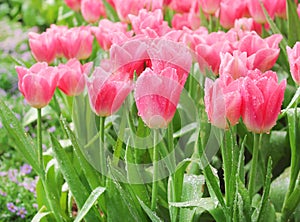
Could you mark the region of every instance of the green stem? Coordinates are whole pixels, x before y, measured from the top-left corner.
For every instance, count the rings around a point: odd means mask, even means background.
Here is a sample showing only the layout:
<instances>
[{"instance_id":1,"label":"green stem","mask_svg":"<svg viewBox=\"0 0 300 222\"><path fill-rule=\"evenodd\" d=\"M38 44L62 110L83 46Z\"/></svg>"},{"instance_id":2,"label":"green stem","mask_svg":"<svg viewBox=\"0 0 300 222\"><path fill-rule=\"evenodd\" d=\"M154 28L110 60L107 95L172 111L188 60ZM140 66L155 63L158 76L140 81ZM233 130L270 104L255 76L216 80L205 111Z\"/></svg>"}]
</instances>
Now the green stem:
<instances>
[{"instance_id":1,"label":"green stem","mask_svg":"<svg viewBox=\"0 0 300 222\"><path fill-rule=\"evenodd\" d=\"M224 141L222 142L221 143L221 152L223 165L224 177L225 190L225 194L226 206L229 202L229 199L228 194L229 196L228 188L229 182L228 178L229 179L228 175L231 175L227 173L229 173L229 166L227 166L226 161L227 163L226 158L226 145L224 145Z\"/></svg>"},{"instance_id":2,"label":"green stem","mask_svg":"<svg viewBox=\"0 0 300 222\"><path fill-rule=\"evenodd\" d=\"M100 139L100 171L102 175L101 177L102 179L102 185L105 186L105 182L106 168L105 148L104 139L105 121L105 117L100 117L99 133Z\"/></svg>"},{"instance_id":3,"label":"green stem","mask_svg":"<svg viewBox=\"0 0 300 222\"><path fill-rule=\"evenodd\" d=\"M260 135L254 133L254 144L252 152L252 161L250 173L249 184L249 190L250 198L251 200L254 195L255 190L256 172L257 168L258 156L261 144L262 136L262 134L258 134Z\"/></svg>"},{"instance_id":4,"label":"green stem","mask_svg":"<svg viewBox=\"0 0 300 222\"><path fill-rule=\"evenodd\" d=\"M51 210L52 211L55 218L57 222L63 221L63 217L62 216L59 212L61 212L61 210L57 201L54 197L54 195L50 193L46 178L45 176L46 176L44 165L43 157L42 142L42 130L41 123L42 121L41 108L38 108L37 111L37 144L38 158L38 162L42 171L41 175L39 175L41 179L47 198L47 200Z\"/></svg>"},{"instance_id":5,"label":"green stem","mask_svg":"<svg viewBox=\"0 0 300 222\"><path fill-rule=\"evenodd\" d=\"M281 222L286 222L295 210L298 205L300 201L300 181L297 186L288 198L283 207L281 219Z\"/></svg>"},{"instance_id":6,"label":"green stem","mask_svg":"<svg viewBox=\"0 0 300 222\"><path fill-rule=\"evenodd\" d=\"M38 108L37 111L37 117L38 115L37 122L37 144L38 148L37 146L38 154L38 161L44 175L44 167L43 158L42 141L42 132L41 123L42 121L41 108Z\"/></svg>"},{"instance_id":7,"label":"green stem","mask_svg":"<svg viewBox=\"0 0 300 222\"><path fill-rule=\"evenodd\" d=\"M290 176L290 181L287 193L286 193L284 201L282 208L282 218L284 218L289 219L287 218L286 217L286 211L291 208L287 205L291 205L288 201L293 192L295 188L299 172L299 159L297 147L298 141L297 142L298 128L298 118L297 109L299 98L296 101L295 105L294 116L288 116L289 134L290 139L291 155ZM286 220L282 219L282 222Z\"/></svg>"},{"instance_id":8,"label":"green stem","mask_svg":"<svg viewBox=\"0 0 300 222\"><path fill-rule=\"evenodd\" d=\"M152 191L151 206L151 210L154 211L155 211L157 204L156 205L157 201L158 181L158 151L157 149L158 147L156 143L157 143L157 133L154 129L153 144L153 180Z\"/></svg>"}]
</instances>

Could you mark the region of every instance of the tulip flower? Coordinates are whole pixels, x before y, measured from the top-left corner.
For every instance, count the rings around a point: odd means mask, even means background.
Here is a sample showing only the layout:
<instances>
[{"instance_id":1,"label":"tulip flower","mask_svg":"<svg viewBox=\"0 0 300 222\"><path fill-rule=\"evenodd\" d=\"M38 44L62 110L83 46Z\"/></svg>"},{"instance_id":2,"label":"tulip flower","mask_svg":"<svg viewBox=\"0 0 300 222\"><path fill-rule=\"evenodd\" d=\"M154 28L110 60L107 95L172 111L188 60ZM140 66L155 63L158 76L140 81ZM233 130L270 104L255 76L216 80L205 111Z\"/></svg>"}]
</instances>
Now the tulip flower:
<instances>
[{"instance_id":1,"label":"tulip flower","mask_svg":"<svg viewBox=\"0 0 300 222\"><path fill-rule=\"evenodd\" d=\"M65 64L60 64L58 67L59 76L58 87L59 89L69 96L76 96L82 93L85 87L86 79L92 67L93 63L91 62L87 63L83 65L76 59L71 59Z\"/></svg>"},{"instance_id":2,"label":"tulip flower","mask_svg":"<svg viewBox=\"0 0 300 222\"><path fill-rule=\"evenodd\" d=\"M219 67L221 62L220 57L220 53L223 52L231 52L232 48L231 44L228 40L224 39L224 40L219 39L218 34L216 33L211 33L206 37L207 39L211 38L212 39L210 40L215 39L215 43L209 43L206 39L205 42L201 43L196 46L196 52L197 58L201 71L204 72L205 68L209 68L216 74L214 75L218 75Z\"/></svg>"},{"instance_id":3,"label":"tulip flower","mask_svg":"<svg viewBox=\"0 0 300 222\"><path fill-rule=\"evenodd\" d=\"M247 14L247 8L246 1L226 0L222 0L220 4L220 16L219 14L220 19L220 23L224 28L228 29L233 27L234 25L235 20L241 18Z\"/></svg>"},{"instance_id":4,"label":"tulip flower","mask_svg":"<svg viewBox=\"0 0 300 222\"><path fill-rule=\"evenodd\" d=\"M254 31L260 35L261 35L262 31L262 25L254 21L253 18L242 18L235 20L234 24L234 28L238 31L240 30L247 31Z\"/></svg>"},{"instance_id":5,"label":"tulip flower","mask_svg":"<svg viewBox=\"0 0 300 222\"><path fill-rule=\"evenodd\" d=\"M130 14L134 15L138 15L139 11L140 10L144 8L148 11L153 11L157 9L162 9L163 7L163 0L127 0L125 4L124 0L113 0L114 3L116 11L121 21L125 22L129 22L128 15Z\"/></svg>"},{"instance_id":6,"label":"tulip flower","mask_svg":"<svg viewBox=\"0 0 300 222\"><path fill-rule=\"evenodd\" d=\"M253 58L248 58L246 52L234 51L233 52L233 56L232 54L227 52L225 53L220 53L221 63L220 62L219 75L221 76L226 73L226 74L230 74L233 78L234 79L238 79L239 77L246 76L248 71L248 70L252 69L253 65Z\"/></svg>"},{"instance_id":7,"label":"tulip flower","mask_svg":"<svg viewBox=\"0 0 300 222\"><path fill-rule=\"evenodd\" d=\"M83 17L88 23L92 23L98 21L100 18L100 16L106 16L105 9L104 4L103 6L102 0L82 0L81 3L81 12Z\"/></svg>"},{"instance_id":8,"label":"tulip flower","mask_svg":"<svg viewBox=\"0 0 300 222\"><path fill-rule=\"evenodd\" d=\"M111 74L107 72L100 67L96 67L94 71L91 78L87 80L87 85L90 104L93 111L99 116L104 117L109 116L116 112L121 106L124 101L133 88L133 82L129 79L127 75L122 75L122 73L117 73Z\"/></svg>"},{"instance_id":9,"label":"tulip flower","mask_svg":"<svg viewBox=\"0 0 300 222\"><path fill-rule=\"evenodd\" d=\"M286 86L286 80L284 80L278 85L278 79L276 73L272 71L268 71L264 73L257 69L249 71L248 75L243 80L241 92L243 101L242 108L242 118L245 125L249 131L256 133L269 133L271 129L276 123L276 121L280 112Z\"/></svg>"},{"instance_id":10,"label":"tulip flower","mask_svg":"<svg viewBox=\"0 0 300 222\"><path fill-rule=\"evenodd\" d=\"M56 52L57 44L54 33L50 32L44 32L40 34L32 32L30 32L29 35L29 45L34 58L38 61L41 62L46 62L49 64L53 62L56 56Z\"/></svg>"},{"instance_id":11,"label":"tulip flower","mask_svg":"<svg viewBox=\"0 0 300 222\"><path fill-rule=\"evenodd\" d=\"M296 42L296 43L293 48L290 48L288 45L286 49L287 49L288 58L290 66L290 71L293 79L299 86L300 84L300 42Z\"/></svg>"},{"instance_id":12,"label":"tulip flower","mask_svg":"<svg viewBox=\"0 0 300 222\"><path fill-rule=\"evenodd\" d=\"M55 67L50 67L44 62L38 62L28 69L20 66L15 67L17 72L19 81L18 86L20 91L23 95L28 103L30 105L35 108L42 108L49 104L53 96L57 83L58 79L57 70Z\"/></svg>"},{"instance_id":13,"label":"tulip flower","mask_svg":"<svg viewBox=\"0 0 300 222\"><path fill-rule=\"evenodd\" d=\"M282 39L282 35L278 34L274 34L265 39L262 39L261 37L254 33L250 33L241 38L243 39L239 41L237 49L242 52L247 52L247 56L249 57L253 57L253 69L257 68L263 72L268 70L272 68L276 61L279 55L280 50L279 47L279 43Z\"/></svg>"},{"instance_id":14,"label":"tulip flower","mask_svg":"<svg viewBox=\"0 0 300 222\"><path fill-rule=\"evenodd\" d=\"M100 19L98 27L92 27L92 32L95 36L98 43L105 51L108 51L113 43L118 44L122 44L132 36L132 32L127 32L127 24L120 22L118 22L114 23L107 19Z\"/></svg>"},{"instance_id":15,"label":"tulip flower","mask_svg":"<svg viewBox=\"0 0 300 222\"><path fill-rule=\"evenodd\" d=\"M61 44L63 55L68 59L74 58L81 59L86 59L91 55L92 51L92 46L94 37L93 36L88 28L89 27L74 27L65 32L59 39Z\"/></svg>"},{"instance_id":16,"label":"tulip flower","mask_svg":"<svg viewBox=\"0 0 300 222\"><path fill-rule=\"evenodd\" d=\"M200 4L201 8L202 9L204 13L209 14L213 14L220 8L220 4L221 0L200 0Z\"/></svg>"},{"instance_id":17,"label":"tulip flower","mask_svg":"<svg viewBox=\"0 0 300 222\"><path fill-rule=\"evenodd\" d=\"M271 18L274 18L276 7L276 3L275 5L274 0L247 0L247 4L251 17L257 22L262 24L267 23L267 21L261 6L260 3L261 1L264 6L266 10Z\"/></svg>"},{"instance_id":18,"label":"tulip flower","mask_svg":"<svg viewBox=\"0 0 300 222\"><path fill-rule=\"evenodd\" d=\"M64 0L64 1L68 7L75 11L79 11L81 6L81 0Z\"/></svg>"},{"instance_id":19,"label":"tulip flower","mask_svg":"<svg viewBox=\"0 0 300 222\"><path fill-rule=\"evenodd\" d=\"M222 129L228 129L228 121L232 127L237 124L241 115L242 98L240 92L240 80L234 80L230 74L224 73L214 83L211 79L207 78L205 82L205 95L204 99L205 103L205 108L208 118L212 125Z\"/></svg>"},{"instance_id":20,"label":"tulip flower","mask_svg":"<svg viewBox=\"0 0 300 222\"><path fill-rule=\"evenodd\" d=\"M56 57L60 58L63 57L63 54L60 40L60 36L61 36L66 32L68 31L68 27L66 26L58 26L54 24L51 24L49 29L48 27L46 30L47 33L51 33L52 34L54 38L53 41L55 42L54 44L56 48Z\"/></svg>"},{"instance_id":21,"label":"tulip flower","mask_svg":"<svg viewBox=\"0 0 300 222\"><path fill-rule=\"evenodd\" d=\"M128 74L130 79L133 79L134 71L138 77L144 70L145 66L149 66L150 62L149 56L147 50L149 47L149 42L142 39L133 39L129 41L128 41L121 45L113 44L110 50L111 71L115 72L116 71L126 74Z\"/></svg>"},{"instance_id":22,"label":"tulip flower","mask_svg":"<svg viewBox=\"0 0 300 222\"><path fill-rule=\"evenodd\" d=\"M175 68L167 67L159 73L154 72L152 69L148 68L141 74L137 80L136 84L135 93L135 99L138 111L138 114L149 128L166 128L169 123L172 119L175 113L177 105L179 101L181 92L183 88L179 81L178 74Z\"/></svg>"},{"instance_id":23,"label":"tulip flower","mask_svg":"<svg viewBox=\"0 0 300 222\"><path fill-rule=\"evenodd\" d=\"M149 12L145 9L141 9L139 12L138 16L132 15L128 15L132 25L132 29L134 30L135 34L143 34L144 29L150 29L156 32L158 36L161 36L170 31L170 27L169 27L167 22L163 20L163 13L161 9L158 9L152 12Z\"/></svg>"},{"instance_id":24,"label":"tulip flower","mask_svg":"<svg viewBox=\"0 0 300 222\"><path fill-rule=\"evenodd\" d=\"M189 0L172 0L172 1L169 6L172 9L177 12L182 13L189 12L190 8L192 7L193 1Z\"/></svg>"},{"instance_id":25,"label":"tulip flower","mask_svg":"<svg viewBox=\"0 0 300 222\"><path fill-rule=\"evenodd\" d=\"M156 73L159 73L166 68L169 67L176 69L177 77L179 84L184 85L191 67L192 63L192 58L191 53L187 47L182 43L174 42L169 40L163 39L155 39L149 47L148 52L151 62L153 71Z\"/></svg>"}]
</instances>

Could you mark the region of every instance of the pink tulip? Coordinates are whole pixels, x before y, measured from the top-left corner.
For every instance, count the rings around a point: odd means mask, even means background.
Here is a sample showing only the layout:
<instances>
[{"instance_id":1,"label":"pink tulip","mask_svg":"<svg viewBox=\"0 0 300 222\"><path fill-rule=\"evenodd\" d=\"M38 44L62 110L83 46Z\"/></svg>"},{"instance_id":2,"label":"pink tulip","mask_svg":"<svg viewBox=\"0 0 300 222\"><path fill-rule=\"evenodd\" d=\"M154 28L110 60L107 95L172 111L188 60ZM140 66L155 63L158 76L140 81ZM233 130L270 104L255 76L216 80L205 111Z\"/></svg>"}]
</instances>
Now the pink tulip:
<instances>
[{"instance_id":1,"label":"pink tulip","mask_svg":"<svg viewBox=\"0 0 300 222\"><path fill-rule=\"evenodd\" d=\"M228 129L228 121L232 127L237 124L241 115L241 111L242 99L240 92L240 80L233 80L232 76L226 73L219 77L214 83L210 78L206 78L205 85L205 95L204 99L205 103L205 108L208 118L212 125L222 129Z\"/></svg>"},{"instance_id":2,"label":"pink tulip","mask_svg":"<svg viewBox=\"0 0 300 222\"><path fill-rule=\"evenodd\" d=\"M65 64L59 64L58 68L58 72L60 77L58 83L58 88L66 94L66 95L71 96L76 96L82 93L85 87L86 79L94 63L90 62L83 65L76 59L71 59Z\"/></svg>"},{"instance_id":3,"label":"pink tulip","mask_svg":"<svg viewBox=\"0 0 300 222\"><path fill-rule=\"evenodd\" d=\"M57 71L55 67L50 67L44 62L38 62L28 69L20 66L15 67L17 72L19 81L18 86L21 93L22 93L29 105L35 108L41 108L47 106L53 96L57 84L58 78Z\"/></svg>"},{"instance_id":4,"label":"pink tulip","mask_svg":"<svg viewBox=\"0 0 300 222\"><path fill-rule=\"evenodd\" d=\"M40 34L35 33L30 31L29 36L29 45L32 53L35 59L40 62L46 62L49 64L53 62L56 56L56 52L57 44L55 35L51 32L44 32Z\"/></svg>"},{"instance_id":5,"label":"pink tulip","mask_svg":"<svg viewBox=\"0 0 300 222\"><path fill-rule=\"evenodd\" d=\"M223 53L232 51L232 46L231 41L228 34L227 34L223 32L219 32L215 33L211 33L204 37L204 40L200 43L196 45L195 50L197 55L197 59L200 67L201 72L205 72L205 69L209 69L209 68L213 71L215 75L218 75L219 68L221 60L220 59L220 53L223 52Z\"/></svg>"},{"instance_id":6,"label":"pink tulip","mask_svg":"<svg viewBox=\"0 0 300 222\"><path fill-rule=\"evenodd\" d=\"M253 65L253 58L248 58L246 52L234 51L233 50L233 54L227 52L225 53L220 53L221 63L220 62L219 75L221 76L224 74L230 74L233 78L234 79L238 79L239 77L246 76L248 71L252 69Z\"/></svg>"},{"instance_id":7,"label":"pink tulip","mask_svg":"<svg viewBox=\"0 0 300 222\"><path fill-rule=\"evenodd\" d=\"M242 111L242 118L245 125L249 131L257 133L268 133L275 124L281 109L282 102L284 97L284 93L286 85L286 80L284 80L278 85L278 79L276 73L272 71L268 71L263 73L257 69L253 71L249 71L248 76L244 78L242 85L242 96L243 100Z\"/></svg>"},{"instance_id":8,"label":"pink tulip","mask_svg":"<svg viewBox=\"0 0 300 222\"><path fill-rule=\"evenodd\" d=\"M143 31L147 29L150 29L156 32L158 36L161 36L168 32L170 29L167 22L163 20L163 13L161 9L158 9L152 12L150 12L145 9L141 9L138 14L137 16L133 15L128 15L129 19L130 20L132 25L132 29L134 30L135 34L141 34L145 33Z\"/></svg>"},{"instance_id":9,"label":"pink tulip","mask_svg":"<svg viewBox=\"0 0 300 222\"><path fill-rule=\"evenodd\" d=\"M186 27L191 29L194 30L200 27L201 22L199 17L197 14L193 13L185 13L183 14L175 14L172 19L172 27L175 29L183 29L183 27Z\"/></svg>"},{"instance_id":10,"label":"pink tulip","mask_svg":"<svg viewBox=\"0 0 300 222\"><path fill-rule=\"evenodd\" d=\"M279 34L274 34L266 39L262 39L260 36L255 33L250 33L246 35L239 41L238 46L238 50L242 52L247 52L247 56L249 57L253 57L254 60L253 65L253 69L257 68L263 72L272 68L276 61L279 55L280 50L278 45L281 40L282 40L282 36Z\"/></svg>"},{"instance_id":11,"label":"pink tulip","mask_svg":"<svg viewBox=\"0 0 300 222\"><path fill-rule=\"evenodd\" d=\"M64 0L64 1L68 7L75 11L79 11L80 9L81 4L81 0Z\"/></svg>"},{"instance_id":12,"label":"pink tulip","mask_svg":"<svg viewBox=\"0 0 300 222\"><path fill-rule=\"evenodd\" d=\"M290 71L293 79L299 86L300 84L300 42L296 42L296 43L293 48L290 48L288 45L286 49L287 49L288 58L290 66Z\"/></svg>"},{"instance_id":13,"label":"pink tulip","mask_svg":"<svg viewBox=\"0 0 300 222\"><path fill-rule=\"evenodd\" d=\"M240 18L244 16L248 13L247 4L246 6L246 1L226 0L222 0L220 4L220 16L219 14L220 19L220 23L224 28L228 29L233 27L234 25L235 20Z\"/></svg>"},{"instance_id":14,"label":"pink tulip","mask_svg":"<svg viewBox=\"0 0 300 222\"><path fill-rule=\"evenodd\" d=\"M149 56L147 51L149 47L150 42L143 39L136 39L132 38L132 39L119 46L119 45L115 44L111 46L110 53L110 57L111 65L110 70L113 72L119 72L129 76L132 80L135 72L138 77L144 70L145 66L149 66L150 62Z\"/></svg>"},{"instance_id":15,"label":"pink tulip","mask_svg":"<svg viewBox=\"0 0 300 222\"><path fill-rule=\"evenodd\" d=\"M104 6L102 2L102 0L82 0L81 3L81 12L84 19L89 23L93 23L99 20L100 18L100 16L106 17L105 7Z\"/></svg>"},{"instance_id":16,"label":"pink tulip","mask_svg":"<svg viewBox=\"0 0 300 222\"><path fill-rule=\"evenodd\" d=\"M191 0L172 0L172 1L169 6L171 7L169 8L171 8L177 12L181 13L188 12L189 12L191 7L192 7L193 1ZM197 0L195 1L199 2L199 0Z\"/></svg>"},{"instance_id":17,"label":"pink tulip","mask_svg":"<svg viewBox=\"0 0 300 222\"><path fill-rule=\"evenodd\" d=\"M159 73L155 72L149 68L144 71L137 80L136 84L135 93L135 99L138 111L138 114L149 128L166 128L169 123L172 119L175 113L177 105L179 101L181 92L183 87L179 82L177 71L173 68L167 67Z\"/></svg>"},{"instance_id":18,"label":"pink tulip","mask_svg":"<svg viewBox=\"0 0 300 222\"><path fill-rule=\"evenodd\" d=\"M91 55L92 51L92 46L94 37L93 36L88 28L89 27L74 27L65 32L59 39L61 44L62 49L64 56L68 59L74 58L81 59L86 59Z\"/></svg>"},{"instance_id":19,"label":"pink tulip","mask_svg":"<svg viewBox=\"0 0 300 222\"><path fill-rule=\"evenodd\" d=\"M199 13L199 5L197 1L195 1L192 5L189 12L187 13L180 14L178 13L173 16L172 21L172 27L176 29L183 29L184 26L190 29L195 30L199 28L201 23Z\"/></svg>"},{"instance_id":20,"label":"pink tulip","mask_svg":"<svg viewBox=\"0 0 300 222\"><path fill-rule=\"evenodd\" d=\"M221 0L200 0L200 4L201 8L202 9L204 13L209 14L213 14L220 8L220 4Z\"/></svg>"},{"instance_id":21,"label":"pink tulip","mask_svg":"<svg viewBox=\"0 0 300 222\"><path fill-rule=\"evenodd\" d=\"M192 62L192 58L190 50L186 46L185 44L171 41L161 38L162 39L157 39L152 42L148 50L148 52L151 62L153 71L156 73L160 73L163 70L169 67L176 69L177 77L179 84L184 85L191 67Z\"/></svg>"},{"instance_id":22,"label":"pink tulip","mask_svg":"<svg viewBox=\"0 0 300 222\"><path fill-rule=\"evenodd\" d=\"M94 27L92 28L92 32L95 36L99 45L106 51L108 51L113 43L120 44L124 42L132 36L132 32L127 32L127 24L119 22L114 23L107 19L103 19L99 21L99 23L98 27Z\"/></svg>"},{"instance_id":23,"label":"pink tulip","mask_svg":"<svg viewBox=\"0 0 300 222\"><path fill-rule=\"evenodd\" d=\"M267 23L267 21L261 6L260 3L261 1L271 18L274 18L276 7L274 0L247 0L247 4L251 17L257 22L262 24Z\"/></svg>"},{"instance_id":24,"label":"pink tulip","mask_svg":"<svg viewBox=\"0 0 300 222\"><path fill-rule=\"evenodd\" d=\"M54 24L51 24L49 29L48 27L46 30L47 33L51 33L54 37L54 40L53 40L56 47L56 57L60 58L63 57L63 54L60 40L60 36L64 35L65 32L67 32L68 28L67 26L58 26Z\"/></svg>"},{"instance_id":25,"label":"pink tulip","mask_svg":"<svg viewBox=\"0 0 300 222\"><path fill-rule=\"evenodd\" d=\"M163 5L163 0L127 0L125 4L124 0L114 0L115 8L118 15L121 21L125 22L129 22L128 15L130 14L134 15L138 15L139 11L140 10L144 8L149 11L153 11L157 9L162 9Z\"/></svg>"},{"instance_id":26,"label":"pink tulip","mask_svg":"<svg viewBox=\"0 0 300 222\"><path fill-rule=\"evenodd\" d=\"M254 21L253 18L242 18L235 20L234 27L237 31L241 30L244 31L253 31L257 32L257 34L261 35L262 31L262 25Z\"/></svg>"},{"instance_id":27,"label":"pink tulip","mask_svg":"<svg viewBox=\"0 0 300 222\"><path fill-rule=\"evenodd\" d=\"M111 74L105 71L101 68L97 66L94 71L91 78L87 80L87 85L90 104L93 111L99 116L109 116L116 112L121 106L124 101L133 88L132 82L127 76L123 76L122 73Z\"/></svg>"}]
</instances>

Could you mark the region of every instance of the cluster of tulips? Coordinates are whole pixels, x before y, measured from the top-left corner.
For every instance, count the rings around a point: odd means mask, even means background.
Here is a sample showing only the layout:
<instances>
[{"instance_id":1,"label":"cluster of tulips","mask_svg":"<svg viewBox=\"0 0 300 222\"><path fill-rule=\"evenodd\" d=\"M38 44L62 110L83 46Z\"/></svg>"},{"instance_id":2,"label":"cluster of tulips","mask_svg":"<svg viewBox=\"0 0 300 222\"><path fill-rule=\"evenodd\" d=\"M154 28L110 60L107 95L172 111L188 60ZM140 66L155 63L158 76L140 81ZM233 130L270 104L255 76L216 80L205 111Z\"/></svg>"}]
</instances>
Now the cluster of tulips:
<instances>
[{"instance_id":1,"label":"cluster of tulips","mask_svg":"<svg viewBox=\"0 0 300 222\"><path fill-rule=\"evenodd\" d=\"M185 27L181 30L171 29L163 19L163 13L160 8L152 12L142 8L137 15L128 14L128 18L132 26L132 30L128 32L126 22L112 22L106 19L102 19L97 26L85 26L70 28L53 25L41 34L29 33L29 42L32 53L38 62L29 69L22 67L16 67L19 75L19 88L31 106L41 108L49 103L57 86L68 96L75 96L82 93L87 83L91 107L97 115L108 116L117 111L127 96L134 89L133 80L135 72L137 79L135 90L135 95L139 114L150 128L165 128L172 119L193 60L198 62L201 71L205 74L205 69L211 69L215 76L220 75L219 79L215 82L207 78L206 87L205 105L211 123L221 128L228 128L227 119L232 126L236 124L241 116L249 130L257 133L268 132L274 126L281 108L286 82L278 83L276 73L270 70L277 60L280 50L278 45L282 38L281 34L276 34L264 39L251 29L250 23L255 23L252 18L238 21L234 27L227 32L221 31L209 33L203 26L196 30L192 30ZM91 62L82 65L78 60L88 59L93 50L93 44L94 36L103 50L109 51L110 59L104 59L100 62L100 66L95 68L91 77L87 79L93 66ZM48 67L54 60L63 57L69 60L66 64L60 64L56 67ZM271 112L260 112L270 107Z\"/></svg>"},{"instance_id":2,"label":"cluster of tulips","mask_svg":"<svg viewBox=\"0 0 300 222\"><path fill-rule=\"evenodd\" d=\"M94 128L99 131L99 135L89 135L84 144L88 147L100 137L100 165L105 169L108 162L103 149L105 117L115 115L128 96L133 94L135 108L129 111L137 111L136 117L142 120L151 132L161 132L156 129L167 129L167 139L160 144L154 134L154 142L150 147L154 151L148 156L153 162L151 208L147 213L156 211L157 204L158 182L157 147L170 146L171 151L177 138L173 131L173 122L183 90L187 89L197 108L197 117L204 117L201 112L205 110L209 124L225 131L225 139L220 142L225 186L225 202L208 162L202 169L210 192L217 197L227 221L231 221L237 211L242 209L242 214L247 216L253 196L257 193L256 174L262 137L265 133L269 134L275 126L282 108L287 86L292 86L294 90L300 83L300 42L286 43L286 36L278 31L274 32L275 20L284 21L288 18L287 0L150 0L145 1L135 0L126 1L116 0L64 0L68 7L82 15L82 25L78 27L70 27L53 24L42 33L29 33L29 45L33 56L37 62L30 67L16 66L19 80L19 89L29 105L38 109L38 132L40 129L41 109L49 104L58 89L70 98L80 98L80 94L88 99L91 110L98 116L101 122ZM291 184L282 208L282 221L286 221L297 205L293 205L300 196L299 189L295 189L298 172L295 143L291 142L292 156ZM245 138L240 137L237 126L240 122L253 136L253 144L249 145L252 158L246 186L243 164ZM122 155L126 158L131 158L130 147L118 138L112 145L113 158L118 158ZM179 180L176 173L170 177L168 188L175 193L168 196L169 203L181 201L175 191L176 183L184 181L183 176ZM193 157L200 157L201 135L196 132L188 140L196 139ZM266 212L267 194L263 194L258 216L251 211L255 218ZM297 122L292 124L288 118L290 141L296 140L292 136L297 133ZM291 77L280 75L275 71L283 63L291 68L284 67L286 73L290 72ZM55 139L51 138L58 159L63 160L58 144ZM265 180L270 183L272 165L269 160ZM123 134L126 126L122 125L120 132L114 133L110 140ZM296 16L297 1L288 0L288 4L293 8ZM139 120L132 124L135 132L139 132L141 126ZM44 170L42 153L38 153L40 168ZM175 222L178 212L173 206L169 206L170 212L174 214ZM62 170L67 182L73 182L67 171ZM174 156L174 166L169 168L180 171L185 162L177 168ZM297 104L297 92L288 107ZM105 186L107 181L103 175L100 186ZM92 179L92 190L99 185L98 181L94 184ZM181 126L185 132L189 132L189 127ZM143 163L137 151L136 158ZM245 202L245 206L240 206L238 201ZM78 156L77 144L73 148ZM68 167L62 164L61 168L71 168L71 163ZM85 164L80 154L77 158ZM113 159L113 164L118 165L119 162ZM48 188L46 179L43 187ZM56 204L49 204L54 210ZM293 118L297 119L297 109ZM69 131L70 140L74 139ZM269 192L265 187L263 192ZM182 108L188 110L190 106ZM128 166L125 172L130 171ZM169 17L168 21L163 17ZM39 145L41 151L41 141Z\"/></svg>"}]
</instances>

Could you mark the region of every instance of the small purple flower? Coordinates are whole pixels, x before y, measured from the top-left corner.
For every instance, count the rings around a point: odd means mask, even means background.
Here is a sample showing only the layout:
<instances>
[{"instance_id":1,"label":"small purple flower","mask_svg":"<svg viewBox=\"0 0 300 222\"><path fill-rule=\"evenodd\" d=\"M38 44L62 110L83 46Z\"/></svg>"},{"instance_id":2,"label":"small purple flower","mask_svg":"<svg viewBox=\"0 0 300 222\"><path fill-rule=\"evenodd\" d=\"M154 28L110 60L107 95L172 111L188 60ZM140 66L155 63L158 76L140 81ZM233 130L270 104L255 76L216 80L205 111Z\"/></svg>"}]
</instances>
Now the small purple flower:
<instances>
[{"instance_id":1,"label":"small purple flower","mask_svg":"<svg viewBox=\"0 0 300 222\"><path fill-rule=\"evenodd\" d=\"M18 170L14 169L10 169L8 172L8 178L13 182L17 183L18 185L19 182L17 178L18 174Z\"/></svg>"},{"instance_id":2,"label":"small purple flower","mask_svg":"<svg viewBox=\"0 0 300 222\"><path fill-rule=\"evenodd\" d=\"M35 138L36 136L36 134L35 133L31 133L32 138Z\"/></svg>"},{"instance_id":3,"label":"small purple flower","mask_svg":"<svg viewBox=\"0 0 300 222\"><path fill-rule=\"evenodd\" d=\"M42 148L44 152L45 151L47 150L47 146L44 144L42 144Z\"/></svg>"},{"instance_id":4,"label":"small purple flower","mask_svg":"<svg viewBox=\"0 0 300 222\"><path fill-rule=\"evenodd\" d=\"M27 126L24 128L25 132L28 132L29 131L29 127Z\"/></svg>"},{"instance_id":5,"label":"small purple flower","mask_svg":"<svg viewBox=\"0 0 300 222\"><path fill-rule=\"evenodd\" d=\"M4 197L8 196L7 195L7 193L1 190L0 191L0 195Z\"/></svg>"},{"instance_id":6,"label":"small purple flower","mask_svg":"<svg viewBox=\"0 0 300 222\"><path fill-rule=\"evenodd\" d=\"M21 115L17 113L15 113L15 117L19 120L21 119Z\"/></svg>"},{"instance_id":7,"label":"small purple flower","mask_svg":"<svg viewBox=\"0 0 300 222\"><path fill-rule=\"evenodd\" d=\"M8 210L13 213L14 213L19 209L13 204L15 203L10 202L8 204L7 202L7 206L6 204Z\"/></svg>"},{"instance_id":8,"label":"small purple flower","mask_svg":"<svg viewBox=\"0 0 300 222\"><path fill-rule=\"evenodd\" d=\"M2 177L7 176L7 172L4 171L0 171L0 177Z\"/></svg>"},{"instance_id":9,"label":"small purple flower","mask_svg":"<svg viewBox=\"0 0 300 222\"><path fill-rule=\"evenodd\" d=\"M30 174L32 170L32 167L28 164L26 163L20 167L20 171L21 175L23 175Z\"/></svg>"},{"instance_id":10,"label":"small purple flower","mask_svg":"<svg viewBox=\"0 0 300 222\"><path fill-rule=\"evenodd\" d=\"M38 209L38 204L34 203L33 202L32 206L37 209Z\"/></svg>"},{"instance_id":11,"label":"small purple flower","mask_svg":"<svg viewBox=\"0 0 300 222\"><path fill-rule=\"evenodd\" d=\"M48 131L49 133L53 133L56 129L55 126L53 126L49 128Z\"/></svg>"},{"instance_id":12,"label":"small purple flower","mask_svg":"<svg viewBox=\"0 0 300 222\"><path fill-rule=\"evenodd\" d=\"M26 207L20 207L19 209L18 207L17 215L21 217L21 218L25 218L25 217L27 213L26 209L24 208Z\"/></svg>"},{"instance_id":13,"label":"small purple flower","mask_svg":"<svg viewBox=\"0 0 300 222\"><path fill-rule=\"evenodd\" d=\"M3 128L3 125L1 121L0 122L0 129Z\"/></svg>"}]
</instances>

